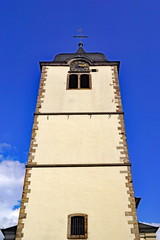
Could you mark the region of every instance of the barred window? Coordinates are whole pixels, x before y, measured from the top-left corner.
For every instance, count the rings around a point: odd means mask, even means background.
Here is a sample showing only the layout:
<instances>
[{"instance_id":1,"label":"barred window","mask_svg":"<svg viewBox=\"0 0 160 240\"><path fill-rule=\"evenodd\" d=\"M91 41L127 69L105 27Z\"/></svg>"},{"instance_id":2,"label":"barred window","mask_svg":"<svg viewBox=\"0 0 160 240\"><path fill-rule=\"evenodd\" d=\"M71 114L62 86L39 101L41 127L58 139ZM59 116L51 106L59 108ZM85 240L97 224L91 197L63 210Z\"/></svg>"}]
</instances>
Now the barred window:
<instances>
[{"instance_id":1,"label":"barred window","mask_svg":"<svg viewBox=\"0 0 160 240\"><path fill-rule=\"evenodd\" d=\"M80 239L81 238L87 238L87 215L83 214L72 214L68 216L68 238Z\"/></svg>"},{"instance_id":2,"label":"barred window","mask_svg":"<svg viewBox=\"0 0 160 240\"><path fill-rule=\"evenodd\" d=\"M85 221L83 216L74 216L76 217L71 217L71 235L84 235L85 233L84 229L85 229L84 223Z\"/></svg>"}]
</instances>

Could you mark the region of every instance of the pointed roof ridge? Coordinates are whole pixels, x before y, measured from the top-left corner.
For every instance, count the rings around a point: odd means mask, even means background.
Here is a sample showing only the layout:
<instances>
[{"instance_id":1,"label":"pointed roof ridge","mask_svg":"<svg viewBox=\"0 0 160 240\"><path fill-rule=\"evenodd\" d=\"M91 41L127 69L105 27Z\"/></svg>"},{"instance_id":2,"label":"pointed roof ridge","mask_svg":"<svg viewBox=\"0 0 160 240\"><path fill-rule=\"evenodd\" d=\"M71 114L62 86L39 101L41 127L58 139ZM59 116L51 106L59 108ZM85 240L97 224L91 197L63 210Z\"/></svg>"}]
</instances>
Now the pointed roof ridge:
<instances>
[{"instance_id":1,"label":"pointed roof ridge","mask_svg":"<svg viewBox=\"0 0 160 240\"><path fill-rule=\"evenodd\" d=\"M98 52L94 52L93 54L93 52L89 53L85 51L83 47L83 43L81 41L78 45L79 48L78 49L75 53L65 53L57 54L54 59L54 62L63 62L76 57L82 57L90 59L91 62L95 62L97 61L104 62L108 62L108 61L105 56L104 54Z\"/></svg>"},{"instance_id":2,"label":"pointed roof ridge","mask_svg":"<svg viewBox=\"0 0 160 240\"><path fill-rule=\"evenodd\" d=\"M78 53L79 54L86 53L82 47L78 47L80 48L76 51L76 55Z\"/></svg>"},{"instance_id":3,"label":"pointed roof ridge","mask_svg":"<svg viewBox=\"0 0 160 240\"><path fill-rule=\"evenodd\" d=\"M79 43L78 45L79 47L77 51L76 52L76 53L81 54L86 53L84 49L83 48L83 43Z\"/></svg>"}]
</instances>

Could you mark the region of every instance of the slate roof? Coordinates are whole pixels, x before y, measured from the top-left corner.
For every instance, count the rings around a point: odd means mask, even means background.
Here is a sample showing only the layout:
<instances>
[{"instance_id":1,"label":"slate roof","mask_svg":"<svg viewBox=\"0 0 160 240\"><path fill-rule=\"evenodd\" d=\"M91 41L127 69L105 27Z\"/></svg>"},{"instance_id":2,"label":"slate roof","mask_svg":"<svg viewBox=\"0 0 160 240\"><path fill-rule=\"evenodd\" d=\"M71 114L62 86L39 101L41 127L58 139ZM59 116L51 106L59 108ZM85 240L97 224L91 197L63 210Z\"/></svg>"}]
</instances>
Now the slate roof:
<instances>
[{"instance_id":1,"label":"slate roof","mask_svg":"<svg viewBox=\"0 0 160 240\"><path fill-rule=\"evenodd\" d=\"M139 229L140 233L156 233L159 227L152 226L147 224L141 223L139 221L138 226L139 224Z\"/></svg>"},{"instance_id":2,"label":"slate roof","mask_svg":"<svg viewBox=\"0 0 160 240\"><path fill-rule=\"evenodd\" d=\"M17 228L17 224L16 226L9 227L4 229L0 229L4 236L4 240L15 240L16 232Z\"/></svg>"},{"instance_id":3,"label":"slate roof","mask_svg":"<svg viewBox=\"0 0 160 240\"><path fill-rule=\"evenodd\" d=\"M6 233L13 232L11 233L16 233L17 225L3 229L1 229L2 232L5 236Z\"/></svg>"},{"instance_id":4,"label":"slate roof","mask_svg":"<svg viewBox=\"0 0 160 240\"><path fill-rule=\"evenodd\" d=\"M118 70L119 68L120 62L118 61L111 61L107 60L106 56L102 53L97 52L93 52L89 53L84 50L83 45L82 43L79 43L79 47L77 51L74 53L61 53L56 55L53 61L46 61L40 62L40 66L42 69L42 66L67 66L69 65L69 61L73 59L80 60L84 60L88 62L91 66L118 66Z\"/></svg>"}]
</instances>

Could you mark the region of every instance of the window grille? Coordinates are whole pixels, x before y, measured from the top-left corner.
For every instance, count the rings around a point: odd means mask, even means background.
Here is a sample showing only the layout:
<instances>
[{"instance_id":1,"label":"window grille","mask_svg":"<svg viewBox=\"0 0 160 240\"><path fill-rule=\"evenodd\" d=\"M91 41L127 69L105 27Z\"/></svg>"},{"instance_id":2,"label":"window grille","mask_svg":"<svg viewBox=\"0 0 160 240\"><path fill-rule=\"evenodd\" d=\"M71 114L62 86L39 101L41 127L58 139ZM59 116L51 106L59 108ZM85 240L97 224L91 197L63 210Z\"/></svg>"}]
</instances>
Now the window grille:
<instances>
[{"instance_id":1,"label":"window grille","mask_svg":"<svg viewBox=\"0 0 160 240\"><path fill-rule=\"evenodd\" d=\"M84 222L85 224L84 217L82 216L74 216L76 217L71 217L71 235L84 235L85 233L85 229Z\"/></svg>"}]
</instances>

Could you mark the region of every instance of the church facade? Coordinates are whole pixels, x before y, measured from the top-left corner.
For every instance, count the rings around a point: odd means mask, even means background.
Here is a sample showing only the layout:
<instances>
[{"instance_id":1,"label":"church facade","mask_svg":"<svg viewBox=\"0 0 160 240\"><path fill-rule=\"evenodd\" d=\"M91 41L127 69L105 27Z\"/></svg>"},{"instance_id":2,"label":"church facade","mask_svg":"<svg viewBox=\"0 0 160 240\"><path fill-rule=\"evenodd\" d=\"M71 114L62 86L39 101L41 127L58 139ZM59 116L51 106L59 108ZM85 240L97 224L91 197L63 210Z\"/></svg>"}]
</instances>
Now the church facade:
<instances>
[{"instance_id":1,"label":"church facade","mask_svg":"<svg viewBox=\"0 0 160 240\"><path fill-rule=\"evenodd\" d=\"M81 43L76 53L66 54L58 54L52 62L41 62L41 77L32 133L28 162L26 166L26 172L23 191L22 201L16 235L16 240L43 240L86 239L91 240L96 239L107 240L139 240L139 234L135 202L130 165L126 140L124 121L118 78L119 61L108 61L103 53L89 53L85 52Z\"/></svg>"}]
</instances>

